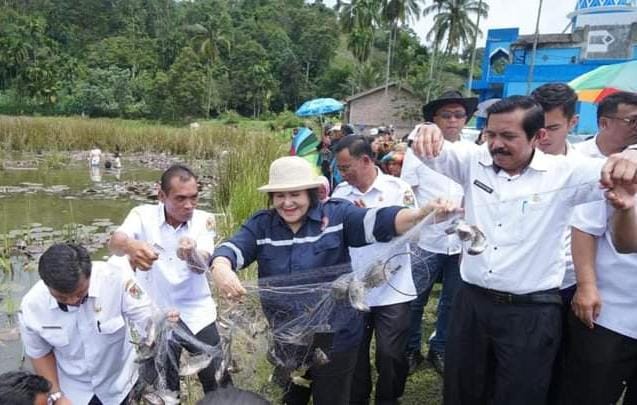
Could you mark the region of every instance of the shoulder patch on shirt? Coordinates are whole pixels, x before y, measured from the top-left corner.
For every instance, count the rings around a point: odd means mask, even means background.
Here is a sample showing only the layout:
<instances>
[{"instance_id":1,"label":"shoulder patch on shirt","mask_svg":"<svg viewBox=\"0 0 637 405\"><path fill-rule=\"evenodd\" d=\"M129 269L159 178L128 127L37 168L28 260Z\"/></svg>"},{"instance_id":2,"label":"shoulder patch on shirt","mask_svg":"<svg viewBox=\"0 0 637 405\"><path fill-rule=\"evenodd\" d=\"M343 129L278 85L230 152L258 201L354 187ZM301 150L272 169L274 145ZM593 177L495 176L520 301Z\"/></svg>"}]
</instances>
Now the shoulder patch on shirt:
<instances>
[{"instance_id":1,"label":"shoulder patch on shirt","mask_svg":"<svg viewBox=\"0 0 637 405\"><path fill-rule=\"evenodd\" d=\"M415 205L415 197L412 191L410 190L405 190L403 196L403 205L407 207L413 208Z\"/></svg>"},{"instance_id":2,"label":"shoulder patch on shirt","mask_svg":"<svg viewBox=\"0 0 637 405\"><path fill-rule=\"evenodd\" d=\"M126 284L125 289L132 298L138 300L142 297L144 293L142 289L138 286L134 280L129 280Z\"/></svg>"}]
</instances>

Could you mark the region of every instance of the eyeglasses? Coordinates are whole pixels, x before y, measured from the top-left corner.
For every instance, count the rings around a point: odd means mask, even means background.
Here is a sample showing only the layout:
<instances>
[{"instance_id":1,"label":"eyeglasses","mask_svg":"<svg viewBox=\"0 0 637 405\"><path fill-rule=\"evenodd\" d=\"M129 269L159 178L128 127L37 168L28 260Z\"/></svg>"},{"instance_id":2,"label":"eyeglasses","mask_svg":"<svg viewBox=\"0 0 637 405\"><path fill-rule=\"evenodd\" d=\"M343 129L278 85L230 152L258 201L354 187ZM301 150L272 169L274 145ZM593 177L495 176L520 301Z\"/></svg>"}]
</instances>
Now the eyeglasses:
<instances>
[{"instance_id":1,"label":"eyeglasses","mask_svg":"<svg viewBox=\"0 0 637 405\"><path fill-rule=\"evenodd\" d=\"M461 111L453 112L444 111L442 112L435 114L443 119L451 119L452 117L458 119L465 119L468 115L464 112L459 112Z\"/></svg>"},{"instance_id":2,"label":"eyeglasses","mask_svg":"<svg viewBox=\"0 0 637 405\"><path fill-rule=\"evenodd\" d=\"M637 128L637 117L627 118L628 117L623 117L607 116L607 118L615 119L618 120L622 121L628 126L633 129Z\"/></svg>"}]
</instances>

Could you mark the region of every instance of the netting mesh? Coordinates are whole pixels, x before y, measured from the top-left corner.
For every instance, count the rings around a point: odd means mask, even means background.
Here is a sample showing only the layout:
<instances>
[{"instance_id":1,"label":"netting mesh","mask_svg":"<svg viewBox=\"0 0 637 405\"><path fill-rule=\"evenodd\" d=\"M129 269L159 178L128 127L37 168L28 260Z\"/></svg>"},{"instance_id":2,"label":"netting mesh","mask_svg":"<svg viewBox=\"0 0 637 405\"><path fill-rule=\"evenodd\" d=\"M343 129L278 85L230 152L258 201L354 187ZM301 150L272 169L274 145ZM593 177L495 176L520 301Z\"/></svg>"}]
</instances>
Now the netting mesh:
<instances>
[{"instance_id":1,"label":"netting mesh","mask_svg":"<svg viewBox=\"0 0 637 405\"><path fill-rule=\"evenodd\" d=\"M415 295L413 291L406 291L394 282L394 277L409 256L412 268L426 268L430 254L424 251L414 254L404 247L416 243L423 228L438 222L431 215L407 233L387 243L378 244L374 252L357 261L357 268L353 272L350 263L243 282L247 292L241 301L220 300L217 327L222 340L215 346L209 346L197 340L183 323L170 322L160 316L148 324L137 343L144 388L142 392L146 400L158 395L166 404L168 364L179 370L181 375L195 374L213 361L217 371L214 377L222 384L229 374L238 386L245 384L256 389L251 383L257 373L260 359L265 358L275 370L275 381L283 386L290 382L303 385L310 384L304 377L305 371L314 365L323 365L329 362L332 348L348 338L355 339L362 331L363 312L369 311L367 296L372 289L387 285L397 292L411 298ZM458 218L449 229L448 233L470 233L471 226ZM434 281L426 270L421 275L418 292L428 289ZM181 358L176 358L171 349L176 345L186 347ZM474 239L464 237L472 247ZM195 259L189 260L193 266L198 263ZM236 395L246 394L237 389ZM231 395L227 390L224 395Z\"/></svg>"}]
</instances>

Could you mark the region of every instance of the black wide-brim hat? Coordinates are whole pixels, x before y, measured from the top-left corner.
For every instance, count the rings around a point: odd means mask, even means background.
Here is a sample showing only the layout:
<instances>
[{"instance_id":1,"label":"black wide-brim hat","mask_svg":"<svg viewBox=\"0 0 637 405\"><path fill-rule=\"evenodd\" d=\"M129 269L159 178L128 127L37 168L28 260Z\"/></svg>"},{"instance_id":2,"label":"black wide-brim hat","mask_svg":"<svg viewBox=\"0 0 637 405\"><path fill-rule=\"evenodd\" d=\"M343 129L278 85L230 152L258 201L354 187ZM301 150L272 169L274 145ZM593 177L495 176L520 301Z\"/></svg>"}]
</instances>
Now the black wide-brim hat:
<instances>
[{"instance_id":1,"label":"black wide-brim hat","mask_svg":"<svg viewBox=\"0 0 637 405\"><path fill-rule=\"evenodd\" d=\"M473 115L476 110L479 98L475 97L464 98L458 90L451 90L443 92L440 97L428 103L422 107L423 116L426 121L433 121L433 117L437 110L448 104L459 104L464 107L467 115L467 120Z\"/></svg>"}]
</instances>

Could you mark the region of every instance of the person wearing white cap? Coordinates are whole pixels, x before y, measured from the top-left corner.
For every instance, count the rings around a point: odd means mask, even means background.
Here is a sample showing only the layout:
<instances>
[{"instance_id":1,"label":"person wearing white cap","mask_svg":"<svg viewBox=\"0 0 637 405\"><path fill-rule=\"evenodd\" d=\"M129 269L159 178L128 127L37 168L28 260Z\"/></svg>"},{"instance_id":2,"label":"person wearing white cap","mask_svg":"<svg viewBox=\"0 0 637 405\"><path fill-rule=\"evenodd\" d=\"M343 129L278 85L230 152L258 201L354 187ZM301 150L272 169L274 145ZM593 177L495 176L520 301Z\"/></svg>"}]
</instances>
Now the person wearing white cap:
<instances>
[{"instance_id":1,"label":"person wearing white cap","mask_svg":"<svg viewBox=\"0 0 637 405\"><path fill-rule=\"evenodd\" d=\"M222 294L230 298L239 298L246 293L235 272L257 261L260 284L275 280L281 285L296 285L301 280L312 282L331 282L343 274L351 272L349 247L359 247L378 241L386 241L405 232L435 210L452 211L454 206L445 201L437 201L422 208L387 207L376 209L359 208L344 199L330 199L323 204L318 200L317 190L321 183L306 160L292 156L277 159L271 164L268 183L258 189L268 193L271 209L259 211L246 221L237 233L218 246L214 253L211 272L215 284ZM324 348L330 361L322 365L313 364L303 378L310 380L309 388L287 381L282 402L286 404L306 404L311 396L314 405L339 405L349 403L353 371L356 363L358 346L363 334L362 314L348 305L338 305L331 320L331 342ZM304 302L288 303L295 296L288 296L283 304L267 301L272 307L264 304L263 309L272 330L302 315L308 296L296 298ZM275 339L274 354L284 349L284 345Z\"/></svg>"}]
</instances>

